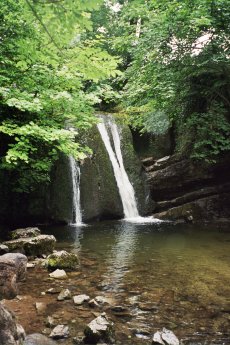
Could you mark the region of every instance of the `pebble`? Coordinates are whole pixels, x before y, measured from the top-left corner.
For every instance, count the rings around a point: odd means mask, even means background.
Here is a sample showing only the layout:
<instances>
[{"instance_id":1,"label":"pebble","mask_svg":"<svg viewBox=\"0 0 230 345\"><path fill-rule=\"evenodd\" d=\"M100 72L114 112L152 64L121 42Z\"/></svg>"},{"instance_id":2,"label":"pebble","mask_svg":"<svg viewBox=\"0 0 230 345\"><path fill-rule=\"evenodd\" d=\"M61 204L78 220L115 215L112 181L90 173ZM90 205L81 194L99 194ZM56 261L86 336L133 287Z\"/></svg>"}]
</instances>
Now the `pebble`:
<instances>
[{"instance_id":1,"label":"pebble","mask_svg":"<svg viewBox=\"0 0 230 345\"><path fill-rule=\"evenodd\" d=\"M62 324L63 325L58 325L54 328L50 334L50 337L54 339L59 339L68 338L69 336L69 330L68 326L66 326Z\"/></svg>"},{"instance_id":2,"label":"pebble","mask_svg":"<svg viewBox=\"0 0 230 345\"><path fill-rule=\"evenodd\" d=\"M85 302L89 301L90 299L91 298L87 295L83 294L82 295L78 295L73 297L74 304L79 305L83 304Z\"/></svg>"},{"instance_id":3,"label":"pebble","mask_svg":"<svg viewBox=\"0 0 230 345\"><path fill-rule=\"evenodd\" d=\"M63 289L60 293L57 298L58 301L62 301L67 299L71 299L72 297L71 293L69 289Z\"/></svg>"},{"instance_id":4,"label":"pebble","mask_svg":"<svg viewBox=\"0 0 230 345\"><path fill-rule=\"evenodd\" d=\"M65 271L63 270L58 269L53 272L48 275L52 278L59 279L66 279L67 277L67 275Z\"/></svg>"}]
</instances>

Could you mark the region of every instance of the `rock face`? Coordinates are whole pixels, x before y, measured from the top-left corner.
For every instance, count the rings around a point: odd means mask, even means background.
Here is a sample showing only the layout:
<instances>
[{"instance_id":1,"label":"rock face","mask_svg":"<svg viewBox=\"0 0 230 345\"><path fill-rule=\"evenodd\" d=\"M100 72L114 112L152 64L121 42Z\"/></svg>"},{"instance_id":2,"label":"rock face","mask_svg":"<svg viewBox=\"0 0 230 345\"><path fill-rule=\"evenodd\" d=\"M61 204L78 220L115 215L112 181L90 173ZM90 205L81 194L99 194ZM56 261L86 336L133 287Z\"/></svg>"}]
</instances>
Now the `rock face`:
<instances>
[{"instance_id":1,"label":"rock face","mask_svg":"<svg viewBox=\"0 0 230 345\"><path fill-rule=\"evenodd\" d=\"M148 176L148 181L151 193L151 198L157 201L156 210L154 216L161 219L165 219L177 221L206 221L217 220L225 218L230 218L230 212L229 208L230 198L229 194L230 188L230 178L228 172L229 157L215 165L199 164L195 163L188 159L180 159L175 156L169 156L154 162L151 166L149 160L145 164L145 169Z\"/></svg>"},{"instance_id":2,"label":"rock face","mask_svg":"<svg viewBox=\"0 0 230 345\"><path fill-rule=\"evenodd\" d=\"M87 344L95 344L99 342L99 341L103 342L110 343L113 341L113 323L109 321L105 313L102 314L88 324L84 331L85 337L84 342Z\"/></svg>"},{"instance_id":3,"label":"rock face","mask_svg":"<svg viewBox=\"0 0 230 345\"><path fill-rule=\"evenodd\" d=\"M28 335L25 337L25 341L24 341L23 345L53 345L57 344L56 342L50 339L43 335L38 333L33 333L35 334Z\"/></svg>"},{"instance_id":4,"label":"rock face","mask_svg":"<svg viewBox=\"0 0 230 345\"><path fill-rule=\"evenodd\" d=\"M21 345L24 339L25 335L23 328L21 326L16 324L14 317L1 303L0 305L0 345Z\"/></svg>"},{"instance_id":5,"label":"rock face","mask_svg":"<svg viewBox=\"0 0 230 345\"><path fill-rule=\"evenodd\" d=\"M29 256L41 256L44 254L51 254L54 249L54 248L56 241L55 237L52 235L38 235L40 236L25 238L20 238L13 240L4 242L4 244L8 246L10 251L19 252L21 252Z\"/></svg>"},{"instance_id":6,"label":"rock face","mask_svg":"<svg viewBox=\"0 0 230 345\"><path fill-rule=\"evenodd\" d=\"M7 253L7 254L0 256L0 299L5 298L10 299L15 297L18 293L17 282L25 279L27 267L27 258L23 254L17 253Z\"/></svg>"},{"instance_id":7,"label":"rock face","mask_svg":"<svg viewBox=\"0 0 230 345\"><path fill-rule=\"evenodd\" d=\"M83 220L88 221L94 219L101 220L99 219L123 218L123 210L121 201L111 162L110 161L109 156L96 126L87 134L86 143L93 151L93 155L82 162L81 169L81 204L83 211ZM140 161L134 152L132 136L128 126L119 126L121 143L121 147L125 168L131 182L134 187L135 193L137 199L139 212L143 214L146 213L147 205L145 195L145 188L143 172Z\"/></svg>"},{"instance_id":8,"label":"rock face","mask_svg":"<svg viewBox=\"0 0 230 345\"><path fill-rule=\"evenodd\" d=\"M168 330L165 328L162 329L164 330L156 332L153 337L152 344L153 345L180 345L180 343L178 339L172 331Z\"/></svg>"},{"instance_id":9,"label":"rock face","mask_svg":"<svg viewBox=\"0 0 230 345\"><path fill-rule=\"evenodd\" d=\"M69 252L62 250L64 251L59 251L52 254L48 256L47 261L47 265L48 269L65 269L74 270L79 264L78 256L72 253L67 253Z\"/></svg>"}]
</instances>

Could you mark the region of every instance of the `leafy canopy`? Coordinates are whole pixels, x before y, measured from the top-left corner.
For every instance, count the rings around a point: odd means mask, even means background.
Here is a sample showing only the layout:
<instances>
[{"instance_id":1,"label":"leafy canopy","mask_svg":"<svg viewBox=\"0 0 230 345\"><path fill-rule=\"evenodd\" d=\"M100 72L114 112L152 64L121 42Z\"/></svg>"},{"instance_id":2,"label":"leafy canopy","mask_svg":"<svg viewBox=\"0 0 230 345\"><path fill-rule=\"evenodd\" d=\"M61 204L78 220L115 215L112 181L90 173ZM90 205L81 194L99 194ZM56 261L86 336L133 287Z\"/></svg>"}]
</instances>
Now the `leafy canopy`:
<instances>
[{"instance_id":1,"label":"leafy canopy","mask_svg":"<svg viewBox=\"0 0 230 345\"><path fill-rule=\"evenodd\" d=\"M40 0L2 0L0 10L0 37L1 41L0 50L0 139L1 143L0 154L0 168L9 170L15 182L15 190L20 191L31 191L39 182L48 181L52 164L58 157L60 153L71 154L77 159L83 159L89 150L78 143L78 135L79 131L88 129L96 120L93 114L94 99L85 90L86 83L97 83L101 80L116 75L118 59L102 49L98 40L87 37L87 30L92 30L91 11L99 10L101 1L91 0Z\"/></svg>"}]
</instances>

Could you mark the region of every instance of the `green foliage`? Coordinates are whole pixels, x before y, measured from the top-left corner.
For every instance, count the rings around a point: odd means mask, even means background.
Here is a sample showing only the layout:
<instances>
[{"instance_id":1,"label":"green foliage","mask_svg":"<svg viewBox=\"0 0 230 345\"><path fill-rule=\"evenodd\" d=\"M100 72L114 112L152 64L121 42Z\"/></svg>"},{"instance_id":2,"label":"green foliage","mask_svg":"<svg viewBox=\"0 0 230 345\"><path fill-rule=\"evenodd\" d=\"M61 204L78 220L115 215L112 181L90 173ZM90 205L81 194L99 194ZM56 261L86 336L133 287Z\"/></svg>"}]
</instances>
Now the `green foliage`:
<instances>
[{"instance_id":1,"label":"green foliage","mask_svg":"<svg viewBox=\"0 0 230 345\"><path fill-rule=\"evenodd\" d=\"M133 0L124 3L121 11L116 14L113 27L114 32L108 31L111 36L114 51L120 53L123 58L123 66L125 67L122 105L125 114L129 113L129 121L134 127L138 127L143 131L150 131L158 135L167 129L169 123L184 124L184 132L181 137L176 138L179 147L183 136L187 137L187 131L194 134L190 137L189 154L197 159L205 159L211 161L229 149L227 134L230 112L230 69L229 65L230 47L229 41L230 27L230 13L229 0L184 0L163 0L137 1ZM136 35L137 25L141 18L140 37ZM212 122L211 133L210 135L210 126Z\"/></svg>"},{"instance_id":2,"label":"green foliage","mask_svg":"<svg viewBox=\"0 0 230 345\"><path fill-rule=\"evenodd\" d=\"M230 150L230 139L229 135L230 131L230 124L226 118L226 110L218 104L214 104L210 110L205 113L193 113L190 117L187 122L188 130L190 129L195 130L196 136L196 140L193 144L193 151L192 158L200 160L205 160L208 162L215 162L217 157L222 153Z\"/></svg>"},{"instance_id":3,"label":"green foliage","mask_svg":"<svg viewBox=\"0 0 230 345\"><path fill-rule=\"evenodd\" d=\"M92 30L91 11L99 10L102 1L90 0L37 1L33 0L2 0L0 10L0 18L1 22L0 33L1 42L0 49L0 139L1 143L0 156L0 169L9 170L14 181L14 188L18 191L30 191L42 182L49 181L49 173L53 163L61 153L72 155L77 159L83 159L90 150L77 143L79 131L86 130L97 121L93 114L94 97L85 88L86 83L94 83L118 75L117 66L119 60L101 48L98 39L87 38L87 30Z\"/></svg>"}]
</instances>

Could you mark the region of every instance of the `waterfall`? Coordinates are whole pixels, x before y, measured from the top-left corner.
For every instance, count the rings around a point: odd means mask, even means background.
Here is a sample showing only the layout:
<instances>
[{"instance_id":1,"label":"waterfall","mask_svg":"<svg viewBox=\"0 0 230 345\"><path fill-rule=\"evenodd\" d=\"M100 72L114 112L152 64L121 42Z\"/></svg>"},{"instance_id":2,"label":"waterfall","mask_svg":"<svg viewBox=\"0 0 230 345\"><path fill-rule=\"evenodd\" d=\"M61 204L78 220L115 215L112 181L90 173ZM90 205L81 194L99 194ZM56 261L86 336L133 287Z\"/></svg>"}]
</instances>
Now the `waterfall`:
<instances>
[{"instance_id":1,"label":"waterfall","mask_svg":"<svg viewBox=\"0 0 230 345\"><path fill-rule=\"evenodd\" d=\"M125 218L129 219L130 218L135 218L139 217L136 200L135 197L135 193L132 185L129 179L124 167L122 154L121 149L120 138L117 126L111 119L106 123L102 122L97 125L103 141L109 156L113 169L118 188L120 195L123 207L124 213ZM108 133L107 126L110 130L113 141L114 149L113 149L110 138Z\"/></svg>"},{"instance_id":2,"label":"waterfall","mask_svg":"<svg viewBox=\"0 0 230 345\"><path fill-rule=\"evenodd\" d=\"M71 223L77 225L82 225L82 217L80 205L80 168L75 160L72 156L69 156L69 163L71 175L72 185L72 218Z\"/></svg>"},{"instance_id":3,"label":"waterfall","mask_svg":"<svg viewBox=\"0 0 230 345\"><path fill-rule=\"evenodd\" d=\"M152 217L141 217L138 211L134 188L133 187L129 179L124 166L119 132L116 124L110 116L106 121L102 116L101 121L97 126L107 151L113 168L114 174L118 188L122 203L123 207L124 216L125 220L136 223L158 223L162 221ZM110 140L109 129L110 130L111 138Z\"/></svg>"}]
</instances>

